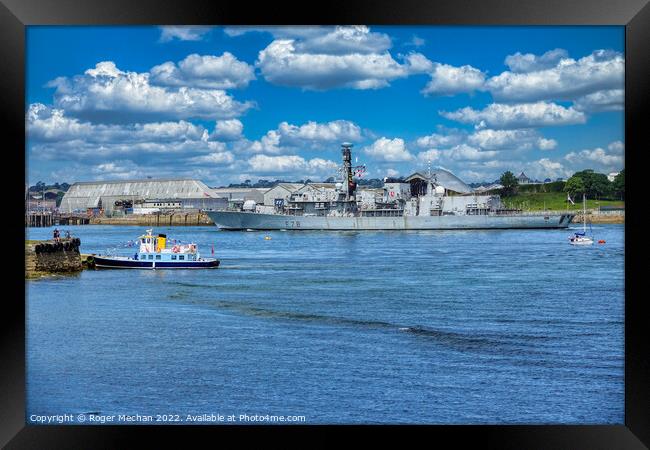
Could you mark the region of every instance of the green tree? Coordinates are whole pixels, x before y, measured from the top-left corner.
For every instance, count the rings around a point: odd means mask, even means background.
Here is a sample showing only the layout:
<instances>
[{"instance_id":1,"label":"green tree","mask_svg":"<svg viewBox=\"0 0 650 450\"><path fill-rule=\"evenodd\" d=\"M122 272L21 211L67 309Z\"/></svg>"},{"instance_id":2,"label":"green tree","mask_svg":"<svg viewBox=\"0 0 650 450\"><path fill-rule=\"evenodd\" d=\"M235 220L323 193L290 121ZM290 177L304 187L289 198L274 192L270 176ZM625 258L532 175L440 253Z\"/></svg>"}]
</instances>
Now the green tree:
<instances>
[{"instance_id":1,"label":"green tree","mask_svg":"<svg viewBox=\"0 0 650 450\"><path fill-rule=\"evenodd\" d=\"M568 179L565 185L564 190L566 192L572 197L579 195L585 194L586 188L582 178L575 175Z\"/></svg>"},{"instance_id":2,"label":"green tree","mask_svg":"<svg viewBox=\"0 0 650 450\"><path fill-rule=\"evenodd\" d=\"M572 176L582 179L584 186L586 195L595 198L606 197L612 194L611 183L605 174L597 173L590 169L577 172Z\"/></svg>"},{"instance_id":3,"label":"green tree","mask_svg":"<svg viewBox=\"0 0 650 450\"><path fill-rule=\"evenodd\" d=\"M624 200L625 196L625 172L623 168L615 178L612 184L612 188L615 195L623 200Z\"/></svg>"},{"instance_id":4,"label":"green tree","mask_svg":"<svg viewBox=\"0 0 650 450\"><path fill-rule=\"evenodd\" d=\"M36 184L36 185L30 187L29 190L30 191L34 191L39 192L43 191L46 187L46 185L44 182L40 181L39 180Z\"/></svg>"},{"instance_id":5,"label":"green tree","mask_svg":"<svg viewBox=\"0 0 650 450\"><path fill-rule=\"evenodd\" d=\"M502 195L506 197L511 196L515 194L519 183L517 179L511 171L505 171L501 176L499 182L503 187L501 190Z\"/></svg>"},{"instance_id":6,"label":"green tree","mask_svg":"<svg viewBox=\"0 0 650 450\"><path fill-rule=\"evenodd\" d=\"M612 192L612 185L611 183L605 174L597 173L593 173L590 186L588 188L588 195L598 198L607 197L611 196Z\"/></svg>"}]
</instances>

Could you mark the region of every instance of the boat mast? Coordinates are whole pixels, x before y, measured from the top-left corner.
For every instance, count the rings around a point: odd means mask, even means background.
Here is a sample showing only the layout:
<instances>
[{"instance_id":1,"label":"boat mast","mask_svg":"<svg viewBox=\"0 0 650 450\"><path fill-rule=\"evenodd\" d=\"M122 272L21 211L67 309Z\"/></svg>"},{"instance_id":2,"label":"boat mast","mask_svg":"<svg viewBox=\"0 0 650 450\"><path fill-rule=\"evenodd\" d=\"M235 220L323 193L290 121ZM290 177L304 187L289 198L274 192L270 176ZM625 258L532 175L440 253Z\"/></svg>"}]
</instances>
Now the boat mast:
<instances>
[{"instance_id":1,"label":"boat mast","mask_svg":"<svg viewBox=\"0 0 650 450\"><path fill-rule=\"evenodd\" d=\"M583 194L583 233L587 234L586 233L586 197L584 193Z\"/></svg>"},{"instance_id":2,"label":"boat mast","mask_svg":"<svg viewBox=\"0 0 650 450\"><path fill-rule=\"evenodd\" d=\"M343 182L345 189L345 199L347 203L350 199L350 189L352 181L351 151L352 144L348 143L342 143L343 167Z\"/></svg>"},{"instance_id":3,"label":"boat mast","mask_svg":"<svg viewBox=\"0 0 650 450\"><path fill-rule=\"evenodd\" d=\"M353 189L356 189L356 185L355 187L352 176L351 155L351 147L354 145L346 142L341 145L342 149L343 163L343 186L345 194L344 212L348 211L349 204Z\"/></svg>"}]
</instances>

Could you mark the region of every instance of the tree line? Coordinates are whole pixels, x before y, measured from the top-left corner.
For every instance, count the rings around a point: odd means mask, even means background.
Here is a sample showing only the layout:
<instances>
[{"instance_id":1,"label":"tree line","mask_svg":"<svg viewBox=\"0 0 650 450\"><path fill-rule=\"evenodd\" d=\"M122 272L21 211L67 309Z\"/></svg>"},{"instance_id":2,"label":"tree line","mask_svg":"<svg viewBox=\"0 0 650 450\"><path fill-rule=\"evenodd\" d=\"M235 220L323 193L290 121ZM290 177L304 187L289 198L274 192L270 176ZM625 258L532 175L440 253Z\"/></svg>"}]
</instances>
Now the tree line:
<instances>
[{"instance_id":1,"label":"tree line","mask_svg":"<svg viewBox=\"0 0 650 450\"><path fill-rule=\"evenodd\" d=\"M585 195L588 197L596 199L619 199L624 200L625 194L625 171L624 169L615 177L613 181L609 181L606 174L598 173L591 169L587 169L575 173L568 179L564 185L563 191L572 197ZM517 195L519 188L518 180L511 171L506 171L500 176L501 194L506 197Z\"/></svg>"}]
</instances>

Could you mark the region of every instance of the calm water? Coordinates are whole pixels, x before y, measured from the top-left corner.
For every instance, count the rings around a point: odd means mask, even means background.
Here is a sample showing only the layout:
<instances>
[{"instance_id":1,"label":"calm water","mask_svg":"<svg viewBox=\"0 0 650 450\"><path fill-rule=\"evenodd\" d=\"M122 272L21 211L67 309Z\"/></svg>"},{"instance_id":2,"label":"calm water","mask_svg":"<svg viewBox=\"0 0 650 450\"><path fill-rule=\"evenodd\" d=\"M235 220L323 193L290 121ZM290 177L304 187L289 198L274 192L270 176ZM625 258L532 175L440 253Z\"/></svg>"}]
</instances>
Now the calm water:
<instances>
[{"instance_id":1,"label":"calm water","mask_svg":"<svg viewBox=\"0 0 650 450\"><path fill-rule=\"evenodd\" d=\"M220 269L163 271L107 270L27 282L27 414L77 414L82 413L155 415L160 414L193 414L304 415L308 423L624 423L624 229L622 225L594 225L595 237L608 243L580 249L568 245L568 230L403 232L219 232L215 227L157 228L173 239L195 240L203 254L209 257L212 243L221 262ZM82 253L102 252L116 246L117 253L132 254L134 249L120 247L143 232L145 227L82 226L68 228L82 240ZM51 229L29 229L32 239L51 237Z\"/></svg>"}]
</instances>

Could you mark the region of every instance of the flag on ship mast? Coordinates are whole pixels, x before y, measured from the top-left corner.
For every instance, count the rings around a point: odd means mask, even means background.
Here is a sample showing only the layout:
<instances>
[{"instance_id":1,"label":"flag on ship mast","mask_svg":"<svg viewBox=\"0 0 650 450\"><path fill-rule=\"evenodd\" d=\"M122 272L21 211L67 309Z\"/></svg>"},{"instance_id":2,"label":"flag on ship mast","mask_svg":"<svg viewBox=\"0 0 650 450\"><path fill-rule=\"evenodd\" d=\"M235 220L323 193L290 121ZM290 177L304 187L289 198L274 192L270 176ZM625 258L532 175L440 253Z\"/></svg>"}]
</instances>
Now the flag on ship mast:
<instances>
[{"instance_id":1,"label":"flag on ship mast","mask_svg":"<svg viewBox=\"0 0 650 450\"><path fill-rule=\"evenodd\" d=\"M574 205L575 204L573 200L571 199L570 194L567 194L567 199L570 203Z\"/></svg>"}]
</instances>

